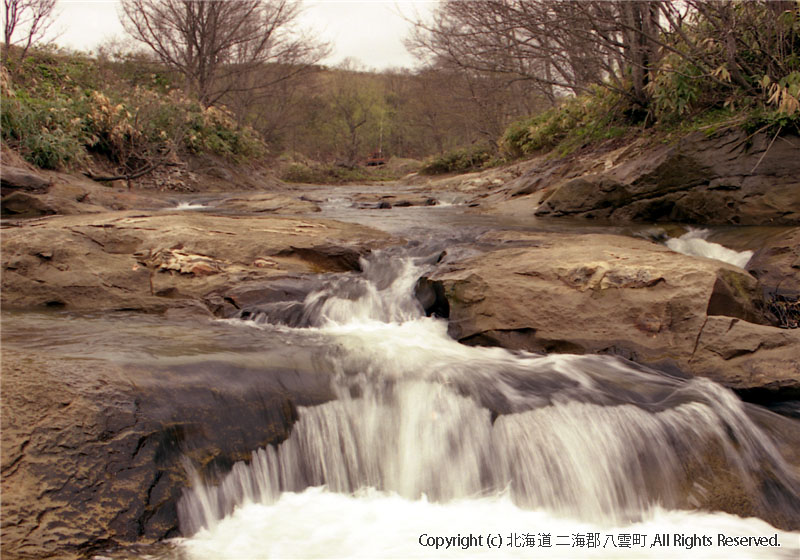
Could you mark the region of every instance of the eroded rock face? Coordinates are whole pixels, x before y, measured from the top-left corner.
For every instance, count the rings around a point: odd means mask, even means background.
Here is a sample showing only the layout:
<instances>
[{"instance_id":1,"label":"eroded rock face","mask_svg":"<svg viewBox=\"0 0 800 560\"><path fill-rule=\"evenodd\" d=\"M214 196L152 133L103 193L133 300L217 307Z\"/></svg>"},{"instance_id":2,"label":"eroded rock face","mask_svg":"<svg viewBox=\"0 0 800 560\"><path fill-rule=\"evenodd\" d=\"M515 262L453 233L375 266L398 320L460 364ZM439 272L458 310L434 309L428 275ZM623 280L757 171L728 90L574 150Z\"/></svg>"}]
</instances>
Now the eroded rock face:
<instances>
[{"instance_id":1,"label":"eroded rock face","mask_svg":"<svg viewBox=\"0 0 800 560\"><path fill-rule=\"evenodd\" d=\"M0 172L0 183L3 195L19 190L38 192L46 190L51 185L50 180L33 171L25 168L5 165Z\"/></svg>"},{"instance_id":2,"label":"eroded rock face","mask_svg":"<svg viewBox=\"0 0 800 560\"><path fill-rule=\"evenodd\" d=\"M772 237L753 255L747 266L748 271L759 280L763 287L769 292L791 296L800 296L800 228L782 232Z\"/></svg>"},{"instance_id":3,"label":"eroded rock face","mask_svg":"<svg viewBox=\"0 0 800 560\"><path fill-rule=\"evenodd\" d=\"M650 221L677 221L708 224L779 225L797 225L800 220L800 136L787 136L773 143L768 135L760 134L751 137L740 131L731 131L712 138L699 133L685 137L675 146L662 145L637 151L626 148L618 154L608 154L606 164L600 168L595 167L582 175L548 186L551 190L536 213L543 216L571 216L619 220Z\"/></svg>"},{"instance_id":4,"label":"eroded rock face","mask_svg":"<svg viewBox=\"0 0 800 560\"><path fill-rule=\"evenodd\" d=\"M60 216L17 223L3 231L2 273L2 305L11 308L56 307L77 310L120 310L161 311L198 299L207 294L255 281L262 281L294 274L353 270L358 268L359 257L373 248L397 242L387 234L366 227L326 220L268 217L229 217L179 212L145 216L129 212L86 216Z\"/></svg>"},{"instance_id":5,"label":"eroded rock face","mask_svg":"<svg viewBox=\"0 0 800 560\"><path fill-rule=\"evenodd\" d=\"M775 316L777 324L790 328L800 328L800 229L793 229L788 231L782 231L768 239L750 260L747 266L748 271L758 279L767 301L770 312Z\"/></svg>"},{"instance_id":6,"label":"eroded rock face","mask_svg":"<svg viewBox=\"0 0 800 560\"><path fill-rule=\"evenodd\" d=\"M598 235L511 234L521 245L449 263L428 278L441 286L449 307L450 333L459 340L474 344L488 344L533 351L580 353L613 353L643 363L708 377L734 388L800 387L800 331L769 327L758 282L746 272L721 262L677 254L660 245L621 236Z\"/></svg>"},{"instance_id":7,"label":"eroded rock face","mask_svg":"<svg viewBox=\"0 0 800 560\"><path fill-rule=\"evenodd\" d=\"M227 471L235 461L248 460L253 449L284 441L296 418L296 405L318 404L332 398L327 380L300 371L276 371L264 372L222 363L199 363L189 366L147 371L90 360L63 359L56 356L22 354L4 347L2 369L2 537L4 558L85 558L87 554L118 545L153 542L178 535L177 501L188 482L183 461L190 460L207 476ZM212 382L224 378L226 383Z\"/></svg>"},{"instance_id":8,"label":"eroded rock face","mask_svg":"<svg viewBox=\"0 0 800 560\"><path fill-rule=\"evenodd\" d=\"M171 204L162 197L139 192L131 192L126 189L108 187L84 178L52 172L48 172L48 176L41 178L42 183L38 188L15 189L3 188L2 215L23 218L56 214L69 215L106 212L110 210L146 209L151 210L167 207Z\"/></svg>"}]
</instances>

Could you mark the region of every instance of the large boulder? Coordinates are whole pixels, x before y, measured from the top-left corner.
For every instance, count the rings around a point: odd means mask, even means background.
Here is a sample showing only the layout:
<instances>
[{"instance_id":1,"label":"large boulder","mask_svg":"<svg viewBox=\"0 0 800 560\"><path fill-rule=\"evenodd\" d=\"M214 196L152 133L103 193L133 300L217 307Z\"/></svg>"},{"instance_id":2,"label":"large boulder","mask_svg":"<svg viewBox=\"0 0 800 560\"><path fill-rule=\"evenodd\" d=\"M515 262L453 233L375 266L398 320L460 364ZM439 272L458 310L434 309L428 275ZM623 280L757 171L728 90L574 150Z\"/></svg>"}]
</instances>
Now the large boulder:
<instances>
[{"instance_id":1,"label":"large boulder","mask_svg":"<svg viewBox=\"0 0 800 560\"><path fill-rule=\"evenodd\" d=\"M162 197L155 195L138 192L131 192L124 188L110 187L80 177L54 173L50 173L55 177L45 188L36 190L15 190L3 195L2 202L2 215L16 218L25 218L55 214L70 215L89 213L99 213L115 210L141 209L152 210L168 207L172 204Z\"/></svg>"},{"instance_id":2,"label":"large boulder","mask_svg":"<svg viewBox=\"0 0 800 560\"><path fill-rule=\"evenodd\" d=\"M674 253L665 247L639 239L608 235L520 234L493 235L512 246L448 263L429 276L428 281L438 286L449 308L449 332L460 341L544 352L611 353L668 370L709 377L734 388L771 387L800 387L800 332L771 327L758 282L747 272L722 262Z\"/></svg>"},{"instance_id":3,"label":"large boulder","mask_svg":"<svg viewBox=\"0 0 800 560\"><path fill-rule=\"evenodd\" d=\"M710 137L700 133L691 134L672 145L640 146L628 147L603 156L605 160L604 166L587 167L586 173L548 185L549 191L536 213L542 216L570 216L619 220L658 221L677 221L708 224L785 225L800 225L800 136L785 136L776 140L764 134L749 135L737 130Z\"/></svg>"},{"instance_id":4,"label":"large boulder","mask_svg":"<svg viewBox=\"0 0 800 560\"><path fill-rule=\"evenodd\" d=\"M21 353L5 347L2 364L2 537L4 558L80 558L119 545L151 543L178 535L177 501L189 483L185 461L192 462L206 479L227 471L234 462L249 459L252 450L285 440L297 416L296 406L318 404L332 398L327 379L309 372L273 369L266 371L222 363L195 363L182 367L140 369L94 360L75 360L54 355Z\"/></svg>"},{"instance_id":5,"label":"large boulder","mask_svg":"<svg viewBox=\"0 0 800 560\"><path fill-rule=\"evenodd\" d=\"M121 310L162 311L237 285L305 273L336 272L358 269L360 257L374 247L384 246L398 241L387 234L367 227L328 220L272 217L232 217L180 212L146 215L127 213L51 217L21 222L4 230L2 238L2 305L6 308L53 307L74 310Z\"/></svg>"}]
</instances>

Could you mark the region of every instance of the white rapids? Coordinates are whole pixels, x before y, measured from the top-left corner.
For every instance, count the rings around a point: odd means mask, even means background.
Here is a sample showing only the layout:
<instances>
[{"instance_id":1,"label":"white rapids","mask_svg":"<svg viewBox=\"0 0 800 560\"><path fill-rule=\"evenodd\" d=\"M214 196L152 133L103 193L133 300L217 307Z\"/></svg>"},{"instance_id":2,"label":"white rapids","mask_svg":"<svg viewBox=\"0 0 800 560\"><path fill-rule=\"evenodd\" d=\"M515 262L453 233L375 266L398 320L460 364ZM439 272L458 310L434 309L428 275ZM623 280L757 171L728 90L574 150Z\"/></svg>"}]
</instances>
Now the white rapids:
<instances>
[{"instance_id":1,"label":"white rapids","mask_svg":"<svg viewBox=\"0 0 800 560\"><path fill-rule=\"evenodd\" d=\"M249 463L238 463L215 483L206 483L187 461L192 483L178 505L183 537L175 542L190 559L456 556L656 558L681 556L698 558L787 557L800 553L800 533L781 532L760 519L688 511L724 483L757 501L774 499L758 493L764 477L789 498L773 507L795 508L800 483L768 435L748 415L744 404L733 393L706 379L682 380L609 356L542 355L461 345L449 337L445 320L426 316L412 294L430 259L390 256L363 262L364 274L336 279L326 289L310 294L304 303L305 332L314 332L324 339L337 400L301 409L290 438L278 446L254 451ZM501 550L487 545L444 549L426 544L455 534L501 536ZM719 546L719 535L773 538L780 546ZM662 534L707 537L703 542L663 543ZM263 328L265 335L287 326L239 321L243 328ZM621 548L613 544L636 534L641 546ZM586 535L597 535L598 545L585 547ZM521 535L527 546L516 547L514 535ZM548 534L551 547L539 546Z\"/></svg>"},{"instance_id":2,"label":"white rapids","mask_svg":"<svg viewBox=\"0 0 800 560\"><path fill-rule=\"evenodd\" d=\"M707 241L710 231L705 229L692 229L690 228L688 232L677 238L671 238L666 241L666 246L676 252L692 256L698 256L722 261L731 264L740 268L744 268L753 256L753 251L750 250L738 252L734 250L717 243Z\"/></svg>"},{"instance_id":3,"label":"white rapids","mask_svg":"<svg viewBox=\"0 0 800 560\"><path fill-rule=\"evenodd\" d=\"M173 208L176 210L191 210L207 208L208 206L204 204L196 203L193 202L181 201Z\"/></svg>"}]
</instances>

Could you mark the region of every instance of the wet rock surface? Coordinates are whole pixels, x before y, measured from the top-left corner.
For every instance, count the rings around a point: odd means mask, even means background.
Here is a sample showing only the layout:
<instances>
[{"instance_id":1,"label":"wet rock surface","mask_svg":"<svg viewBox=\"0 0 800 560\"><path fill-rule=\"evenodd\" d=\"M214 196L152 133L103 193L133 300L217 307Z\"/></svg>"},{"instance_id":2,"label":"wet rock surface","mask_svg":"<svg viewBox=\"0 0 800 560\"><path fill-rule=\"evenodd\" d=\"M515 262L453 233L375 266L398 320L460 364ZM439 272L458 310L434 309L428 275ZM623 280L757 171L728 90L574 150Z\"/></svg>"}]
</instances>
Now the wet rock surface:
<instances>
[{"instance_id":1,"label":"wet rock surface","mask_svg":"<svg viewBox=\"0 0 800 560\"><path fill-rule=\"evenodd\" d=\"M295 214L300 214L320 212L319 206L313 202L297 197L281 193L260 193L226 198L218 203L215 208L221 210L229 210L237 212Z\"/></svg>"},{"instance_id":2,"label":"wet rock surface","mask_svg":"<svg viewBox=\"0 0 800 560\"><path fill-rule=\"evenodd\" d=\"M665 369L708 377L730 387L742 389L755 387L800 388L800 331L771 327L758 283L749 273L721 262L677 254L660 245L625 237L604 235L526 234L503 234L515 247L500 249L475 257L450 262L427 278L440 286L449 307L449 331L454 338L470 344L494 345L540 352L609 353Z\"/></svg>"},{"instance_id":3,"label":"wet rock surface","mask_svg":"<svg viewBox=\"0 0 800 560\"><path fill-rule=\"evenodd\" d=\"M748 271L759 280L770 310L779 325L789 328L800 328L800 229L792 229L775 235L766 240L750 260L747 266Z\"/></svg>"},{"instance_id":4,"label":"wet rock surface","mask_svg":"<svg viewBox=\"0 0 800 560\"><path fill-rule=\"evenodd\" d=\"M177 503L183 488L189 486L185 470L187 458L208 478L228 470L235 461L249 459L252 450L284 440L297 417L296 406L317 404L331 398L328 381L300 371L282 370L259 371L223 363L207 362L148 371L94 360L66 359L57 355L22 353L4 348L2 368L2 482L3 504L2 533L4 558L82 558L113 546L152 542L178 535Z\"/></svg>"}]
</instances>

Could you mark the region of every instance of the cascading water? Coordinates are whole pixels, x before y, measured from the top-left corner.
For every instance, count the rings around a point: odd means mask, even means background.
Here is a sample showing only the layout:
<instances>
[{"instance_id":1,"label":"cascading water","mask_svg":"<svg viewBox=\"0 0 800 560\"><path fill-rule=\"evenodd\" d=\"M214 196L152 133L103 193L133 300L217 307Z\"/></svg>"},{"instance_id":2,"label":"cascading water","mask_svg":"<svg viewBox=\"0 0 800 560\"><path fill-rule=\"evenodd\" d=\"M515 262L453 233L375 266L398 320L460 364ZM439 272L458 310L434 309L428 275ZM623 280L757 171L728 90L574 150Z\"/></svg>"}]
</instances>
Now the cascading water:
<instances>
[{"instance_id":1,"label":"cascading water","mask_svg":"<svg viewBox=\"0 0 800 560\"><path fill-rule=\"evenodd\" d=\"M446 320L426 315L413 294L418 279L437 257L417 249L416 255L381 252L362 262L363 274L338 276L325 288L309 295L297 310L279 316L299 331L321 335L337 400L303 409L289 439L276 447L256 450L248 464L239 463L215 484L205 484L188 464L194 482L178 504L182 533L190 537L180 542L191 557L411 556L432 553L416 535L527 528L555 534L605 530L649 534L665 530L691 532L699 526L734 529L738 534L769 535L778 533L762 521L739 522L734 516L674 511L703 505L708 495L727 491L752 501L754 508L770 508L789 520L800 517L800 481L767 434L749 417L747 407L732 392L706 379L683 380L609 356L543 355L461 345L447 336ZM278 318L263 313L239 322L244 328L287 329ZM782 548L757 549L769 555L800 550L797 533L780 533ZM402 543L390 528L411 524ZM385 542L373 542L364 532L384 530ZM663 557L664 550L643 548L639 553ZM724 549L724 558L740 553L742 549ZM447 526L442 517L461 520Z\"/></svg>"},{"instance_id":2,"label":"cascading water","mask_svg":"<svg viewBox=\"0 0 800 560\"><path fill-rule=\"evenodd\" d=\"M704 229L692 229L690 228L688 232L677 238L671 238L666 241L666 246L676 252L692 256L697 256L709 258L729 263L740 268L744 268L753 255L753 251L744 251L738 252L717 243L706 241L711 231Z\"/></svg>"}]
</instances>

